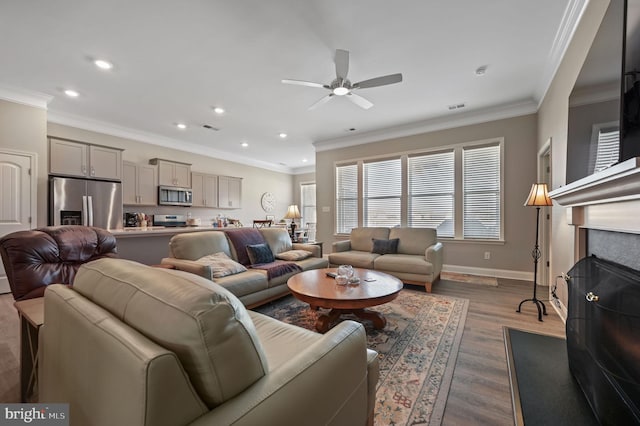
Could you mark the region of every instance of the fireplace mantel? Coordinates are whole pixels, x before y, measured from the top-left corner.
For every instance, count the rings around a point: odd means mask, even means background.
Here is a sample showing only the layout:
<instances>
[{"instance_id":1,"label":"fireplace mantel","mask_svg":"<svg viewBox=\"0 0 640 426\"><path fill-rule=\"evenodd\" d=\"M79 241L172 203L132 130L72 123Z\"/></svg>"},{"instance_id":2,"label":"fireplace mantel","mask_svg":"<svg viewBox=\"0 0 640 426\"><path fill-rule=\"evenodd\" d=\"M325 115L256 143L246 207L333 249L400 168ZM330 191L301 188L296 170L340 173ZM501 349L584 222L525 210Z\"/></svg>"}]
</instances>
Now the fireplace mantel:
<instances>
[{"instance_id":1,"label":"fireplace mantel","mask_svg":"<svg viewBox=\"0 0 640 426\"><path fill-rule=\"evenodd\" d=\"M560 205L568 207L592 205L640 199L640 157L636 157L610 167L604 170L571 183L549 192L550 197Z\"/></svg>"}]
</instances>

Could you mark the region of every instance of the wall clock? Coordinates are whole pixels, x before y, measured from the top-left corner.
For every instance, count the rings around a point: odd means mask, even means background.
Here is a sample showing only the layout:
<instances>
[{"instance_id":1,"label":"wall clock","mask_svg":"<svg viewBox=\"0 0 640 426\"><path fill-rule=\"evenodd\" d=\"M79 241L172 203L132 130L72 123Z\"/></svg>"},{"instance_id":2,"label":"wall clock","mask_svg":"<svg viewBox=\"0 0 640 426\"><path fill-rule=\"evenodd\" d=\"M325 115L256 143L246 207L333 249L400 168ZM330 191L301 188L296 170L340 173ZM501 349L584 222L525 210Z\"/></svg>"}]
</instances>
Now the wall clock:
<instances>
[{"instance_id":1,"label":"wall clock","mask_svg":"<svg viewBox=\"0 0 640 426\"><path fill-rule=\"evenodd\" d=\"M275 196L271 193L270 192L266 192L262 194L261 199L261 205L264 211L266 212L270 212L275 208L276 202Z\"/></svg>"}]
</instances>

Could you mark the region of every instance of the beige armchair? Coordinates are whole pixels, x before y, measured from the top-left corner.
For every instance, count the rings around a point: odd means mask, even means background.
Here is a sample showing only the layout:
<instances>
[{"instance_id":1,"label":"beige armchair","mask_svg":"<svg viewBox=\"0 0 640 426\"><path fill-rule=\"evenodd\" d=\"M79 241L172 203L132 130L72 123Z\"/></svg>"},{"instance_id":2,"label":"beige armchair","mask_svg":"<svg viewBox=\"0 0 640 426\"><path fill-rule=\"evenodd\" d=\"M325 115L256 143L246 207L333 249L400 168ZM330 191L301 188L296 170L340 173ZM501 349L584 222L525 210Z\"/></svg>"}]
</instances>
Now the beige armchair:
<instances>
[{"instance_id":1,"label":"beige armchair","mask_svg":"<svg viewBox=\"0 0 640 426\"><path fill-rule=\"evenodd\" d=\"M378 366L376 353L367 349L364 328L356 322L344 321L324 335L296 327L245 309L236 297L220 286L202 277L180 271L149 267L126 260L102 259L82 265L72 288L54 283L45 291L45 320L40 332L40 403L70 403L71 425L150 425L363 425L372 421Z\"/></svg>"}]
</instances>

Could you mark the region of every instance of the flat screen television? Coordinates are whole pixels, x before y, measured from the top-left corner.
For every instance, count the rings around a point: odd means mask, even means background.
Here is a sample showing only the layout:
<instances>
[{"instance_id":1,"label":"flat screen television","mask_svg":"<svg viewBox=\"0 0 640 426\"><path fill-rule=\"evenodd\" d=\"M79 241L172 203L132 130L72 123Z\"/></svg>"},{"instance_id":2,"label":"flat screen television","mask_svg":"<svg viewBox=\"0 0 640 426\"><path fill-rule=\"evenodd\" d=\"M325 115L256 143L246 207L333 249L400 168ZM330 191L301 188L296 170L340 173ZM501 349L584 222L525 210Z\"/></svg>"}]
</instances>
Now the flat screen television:
<instances>
[{"instance_id":1,"label":"flat screen television","mask_svg":"<svg viewBox=\"0 0 640 426\"><path fill-rule=\"evenodd\" d=\"M566 182L570 183L605 169L613 165L631 158L640 156L640 24L640 0L611 0L607 10L570 95L567 146L567 167Z\"/></svg>"}]
</instances>

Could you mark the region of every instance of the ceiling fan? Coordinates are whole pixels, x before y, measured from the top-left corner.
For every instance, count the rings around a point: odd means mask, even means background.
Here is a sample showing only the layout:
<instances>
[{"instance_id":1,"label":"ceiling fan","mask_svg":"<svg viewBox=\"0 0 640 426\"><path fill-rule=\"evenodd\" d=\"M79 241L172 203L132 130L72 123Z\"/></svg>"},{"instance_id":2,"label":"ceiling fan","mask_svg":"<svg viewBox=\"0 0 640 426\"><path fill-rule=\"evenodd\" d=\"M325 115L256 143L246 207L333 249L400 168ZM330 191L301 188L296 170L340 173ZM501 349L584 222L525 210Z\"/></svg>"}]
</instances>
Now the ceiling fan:
<instances>
[{"instance_id":1,"label":"ceiling fan","mask_svg":"<svg viewBox=\"0 0 640 426\"><path fill-rule=\"evenodd\" d=\"M335 55L336 77L330 84L324 84L299 80L283 79L282 83L329 89L330 93L313 104L308 108L311 110L329 101L335 96L344 96L357 105L364 109L370 109L374 104L353 92L354 90L381 86L398 83L402 81L402 73L392 74L365 80L352 84L347 78L349 63L349 52L345 50L337 49Z\"/></svg>"}]
</instances>

